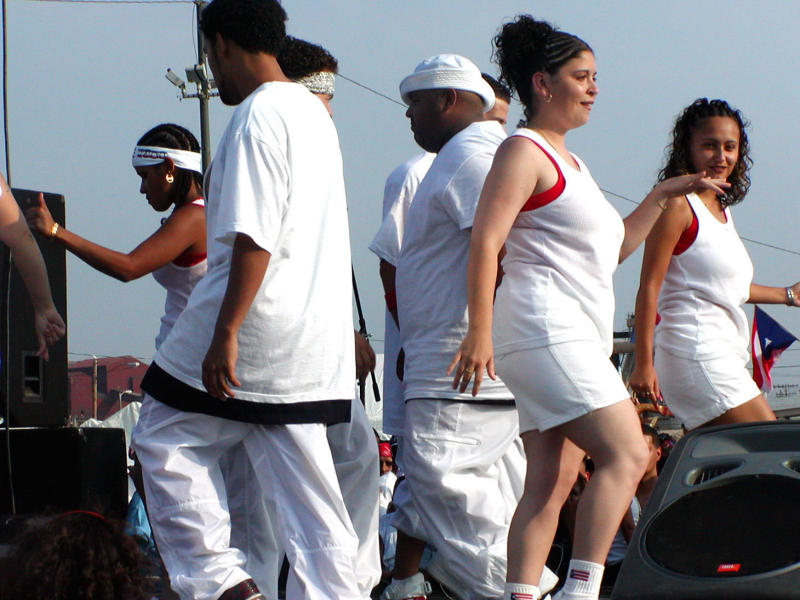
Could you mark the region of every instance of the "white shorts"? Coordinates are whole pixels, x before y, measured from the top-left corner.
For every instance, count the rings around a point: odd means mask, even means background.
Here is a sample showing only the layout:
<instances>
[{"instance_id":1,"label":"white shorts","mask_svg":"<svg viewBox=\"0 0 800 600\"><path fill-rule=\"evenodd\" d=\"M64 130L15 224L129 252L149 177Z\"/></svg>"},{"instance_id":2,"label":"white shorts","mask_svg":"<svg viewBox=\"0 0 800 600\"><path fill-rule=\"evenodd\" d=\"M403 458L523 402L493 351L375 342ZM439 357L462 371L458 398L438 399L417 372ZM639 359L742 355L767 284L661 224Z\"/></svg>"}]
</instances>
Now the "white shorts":
<instances>
[{"instance_id":1,"label":"white shorts","mask_svg":"<svg viewBox=\"0 0 800 600\"><path fill-rule=\"evenodd\" d=\"M697 360L678 357L662 349L657 349L654 360L659 383L664 399L672 413L681 420L686 430L691 430L760 395L760 391L746 367L746 359L741 356L733 355L705 360Z\"/></svg>"},{"instance_id":2,"label":"white shorts","mask_svg":"<svg viewBox=\"0 0 800 600\"><path fill-rule=\"evenodd\" d=\"M497 373L514 396L519 416L520 433L532 430L544 431L573 420L590 412L628 399L629 395L619 374L598 343L587 341L574 341L517 351L496 356L495 363Z\"/></svg>"}]
</instances>

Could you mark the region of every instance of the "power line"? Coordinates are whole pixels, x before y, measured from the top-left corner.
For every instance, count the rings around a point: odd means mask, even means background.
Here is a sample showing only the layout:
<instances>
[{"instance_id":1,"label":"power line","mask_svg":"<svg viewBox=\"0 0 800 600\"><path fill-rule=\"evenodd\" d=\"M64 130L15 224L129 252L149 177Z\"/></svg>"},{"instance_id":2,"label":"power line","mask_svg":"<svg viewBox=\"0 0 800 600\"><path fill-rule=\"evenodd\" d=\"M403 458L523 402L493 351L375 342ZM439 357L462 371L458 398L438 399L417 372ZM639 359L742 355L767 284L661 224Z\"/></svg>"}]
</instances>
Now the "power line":
<instances>
[{"instance_id":1,"label":"power line","mask_svg":"<svg viewBox=\"0 0 800 600\"><path fill-rule=\"evenodd\" d=\"M194 3L193 0L26 0L30 2L56 2L61 3L66 2L92 4L188 4Z\"/></svg>"},{"instance_id":2,"label":"power line","mask_svg":"<svg viewBox=\"0 0 800 600\"><path fill-rule=\"evenodd\" d=\"M359 82L349 78L345 76L340 73L337 73L338 76L353 84L371 92L396 104L405 108L405 104L402 103L393 98Z\"/></svg>"},{"instance_id":3,"label":"power line","mask_svg":"<svg viewBox=\"0 0 800 600\"><path fill-rule=\"evenodd\" d=\"M782 247L759 241L740 235L739 237L744 241L754 244L785 252L794 255L800 256L800 251L797 251ZM633 204L639 205L640 203L627 197L603 188L599 188L605 193L626 201Z\"/></svg>"}]
</instances>

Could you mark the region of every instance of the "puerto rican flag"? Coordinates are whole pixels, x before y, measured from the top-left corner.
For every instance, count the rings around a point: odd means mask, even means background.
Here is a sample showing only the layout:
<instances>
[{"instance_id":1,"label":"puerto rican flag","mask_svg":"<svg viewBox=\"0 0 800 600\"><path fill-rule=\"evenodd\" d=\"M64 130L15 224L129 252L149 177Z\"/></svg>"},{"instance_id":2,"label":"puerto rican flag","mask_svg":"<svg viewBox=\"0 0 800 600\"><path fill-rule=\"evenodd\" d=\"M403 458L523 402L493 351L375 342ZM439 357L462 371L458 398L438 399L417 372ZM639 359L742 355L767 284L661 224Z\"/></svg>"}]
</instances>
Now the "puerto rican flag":
<instances>
[{"instance_id":1,"label":"puerto rican flag","mask_svg":"<svg viewBox=\"0 0 800 600\"><path fill-rule=\"evenodd\" d=\"M782 327L764 311L755 305L751 341L753 378L763 393L768 393L772 388L772 382L770 371L774 363L786 348L790 346L797 338Z\"/></svg>"}]
</instances>

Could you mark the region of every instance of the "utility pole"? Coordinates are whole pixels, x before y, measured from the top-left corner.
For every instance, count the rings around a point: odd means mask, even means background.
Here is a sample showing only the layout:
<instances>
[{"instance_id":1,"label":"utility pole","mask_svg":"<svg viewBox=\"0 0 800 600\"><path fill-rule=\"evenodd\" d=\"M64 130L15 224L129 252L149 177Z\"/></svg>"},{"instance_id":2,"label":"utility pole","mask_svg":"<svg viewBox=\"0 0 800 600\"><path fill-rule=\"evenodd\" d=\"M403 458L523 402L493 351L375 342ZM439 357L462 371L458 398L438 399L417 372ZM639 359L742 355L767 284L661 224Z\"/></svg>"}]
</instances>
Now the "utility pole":
<instances>
[{"instance_id":1,"label":"utility pole","mask_svg":"<svg viewBox=\"0 0 800 600\"><path fill-rule=\"evenodd\" d=\"M192 83L196 84L196 92L188 93L186 89L186 82L172 70L168 68L166 74L166 78L179 89L178 99L195 98L199 99L200 115L201 152L203 172L207 169L211 159L210 146L210 132L209 99L219 94L212 90L215 86L206 69L206 53L204 45L204 37L199 25L203 8L206 4L205 0L193 0L195 7L198 25L197 34L197 43L198 51L196 64L185 69L187 79Z\"/></svg>"},{"instance_id":2,"label":"utility pole","mask_svg":"<svg viewBox=\"0 0 800 600\"><path fill-rule=\"evenodd\" d=\"M92 415L94 419L97 419L98 409L98 394L97 390L98 376L98 359L96 355L92 355L93 359L92 368Z\"/></svg>"},{"instance_id":3,"label":"utility pole","mask_svg":"<svg viewBox=\"0 0 800 600\"><path fill-rule=\"evenodd\" d=\"M198 95L200 107L201 145L203 171L205 172L210 162L210 140L209 109L210 83L208 77L203 77L201 81L198 85ZM197 30L197 46L198 50L197 65L206 65L206 54L204 44L204 38L200 26L201 15L204 4L204 0L195 0L198 29Z\"/></svg>"}]
</instances>

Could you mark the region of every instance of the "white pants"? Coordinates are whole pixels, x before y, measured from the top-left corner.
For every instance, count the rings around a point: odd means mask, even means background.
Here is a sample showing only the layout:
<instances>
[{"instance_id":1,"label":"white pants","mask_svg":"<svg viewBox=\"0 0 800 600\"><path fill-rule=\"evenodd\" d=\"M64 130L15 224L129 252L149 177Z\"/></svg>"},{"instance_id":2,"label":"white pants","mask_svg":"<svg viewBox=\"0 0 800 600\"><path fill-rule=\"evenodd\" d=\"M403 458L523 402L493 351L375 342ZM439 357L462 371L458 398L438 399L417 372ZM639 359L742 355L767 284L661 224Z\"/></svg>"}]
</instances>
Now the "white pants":
<instances>
[{"instance_id":1,"label":"white pants","mask_svg":"<svg viewBox=\"0 0 800 600\"><path fill-rule=\"evenodd\" d=\"M346 508L359 542L355 565L356 583L362 599L368 599L371 591L380 581L381 573L378 526L379 469L376 439L363 406L358 398L354 398L351 407L351 421L327 427L327 436L335 470ZM277 600L278 594L277 584L284 551L275 534L273 522L278 508L261 494L251 467L245 458L243 445L239 444L223 458L222 469L227 491L240 489L245 493L236 495L236 504L229 498L229 510L231 518L231 545L244 551L246 558L246 568L268 600Z\"/></svg>"},{"instance_id":2,"label":"white pants","mask_svg":"<svg viewBox=\"0 0 800 600\"><path fill-rule=\"evenodd\" d=\"M277 536L287 553L292 568L287 586L287 599L360 599L355 583L355 560L357 540L342 500L326 436L326 427L321 424L262 426L173 409L146 394L139 421L133 435L133 446L142 465L149 515L155 538L175 591L185 600L215 600L227 589L251 576L245 569L245 557L241 550L230 546L230 523L226 493L219 462L222 456L237 443L242 442L265 499L279 507L274 523Z\"/></svg>"},{"instance_id":3,"label":"white pants","mask_svg":"<svg viewBox=\"0 0 800 600\"><path fill-rule=\"evenodd\" d=\"M392 524L405 533L424 539L436 548L437 552L428 568L429 572L464 600L502 598L506 579L508 527L523 490L525 459L518 433L518 418L514 406L493 406L424 399L406 402L405 428L402 461L407 480L396 489L395 504L413 502L412 510L401 505L393 515ZM419 535L413 512L416 512L425 535ZM400 493L404 485L408 486L406 495Z\"/></svg>"}]
</instances>

